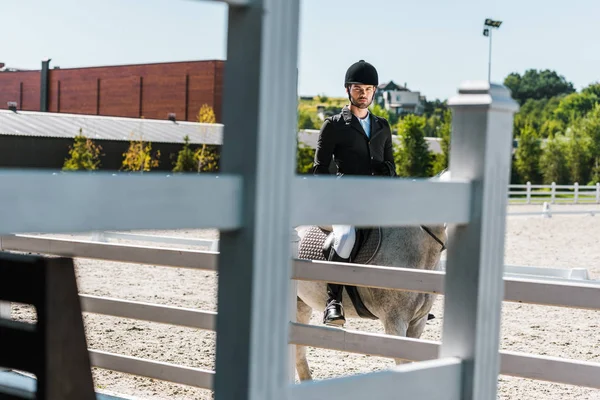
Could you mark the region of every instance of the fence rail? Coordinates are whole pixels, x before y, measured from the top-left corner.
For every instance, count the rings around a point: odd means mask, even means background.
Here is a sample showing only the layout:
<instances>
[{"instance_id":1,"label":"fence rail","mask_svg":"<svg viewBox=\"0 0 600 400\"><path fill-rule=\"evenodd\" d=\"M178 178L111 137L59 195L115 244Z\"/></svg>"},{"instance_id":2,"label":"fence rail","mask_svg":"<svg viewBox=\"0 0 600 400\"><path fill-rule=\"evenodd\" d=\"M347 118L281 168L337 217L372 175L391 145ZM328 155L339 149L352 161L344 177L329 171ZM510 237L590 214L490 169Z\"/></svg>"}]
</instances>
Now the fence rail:
<instances>
[{"instance_id":1,"label":"fence rail","mask_svg":"<svg viewBox=\"0 0 600 400\"><path fill-rule=\"evenodd\" d=\"M532 184L528 182L525 184L510 184L508 193L511 203L523 203L527 204L549 202L550 204L561 203L571 203L575 204L586 203L595 203L600 204L600 182L593 185L581 185L577 182L572 185L559 185L553 182L551 185Z\"/></svg>"},{"instance_id":2,"label":"fence rail","mask_svg":"<svg viewBox=\"0 0 600 400\"><path fill-rule=\"evenodd\" d=\"M153 254L159 257L150 264L171 267L181 267L216 271L218 252L186 250L79 241L26 235L0 237L0 250L27 251L57 255L147 264L148 257L140 254ZM289 343L349 352L417 361L438 359L440 342L352 331L328 327L307 325L291 322ZM293 263L292 280L323 281L430 293L443 294L445 272L353 264L350 268L347 264L296 259ZM586 275L578 274L581 281L559 282L547 279L567 279L564 271L549 270L550 278L538 279L532 275L540 272L535 267L531 267L529 278L504 277L506 301L598 310L600 306L600 283L584 281ZM162 323L212 331L216 331L217 312L192 309L80 294L83 312ZM596 388L600 388L600 364L591 362L500 351L502 374ZM89 349L92 365L101 368L194 386L212 390L214 372ZM515 266L508 266L511 271L521 271Z\"/></svg>"}]
</instances>

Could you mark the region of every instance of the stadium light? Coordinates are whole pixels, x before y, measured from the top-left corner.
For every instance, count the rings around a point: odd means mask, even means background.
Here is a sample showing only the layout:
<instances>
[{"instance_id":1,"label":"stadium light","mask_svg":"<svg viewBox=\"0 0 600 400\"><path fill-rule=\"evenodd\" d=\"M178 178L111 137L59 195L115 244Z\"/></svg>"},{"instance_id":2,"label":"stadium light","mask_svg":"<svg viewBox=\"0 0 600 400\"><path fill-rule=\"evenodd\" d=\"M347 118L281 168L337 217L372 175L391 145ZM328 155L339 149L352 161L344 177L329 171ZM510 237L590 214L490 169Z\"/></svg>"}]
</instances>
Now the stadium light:
<instances>
[{"instance_id":1,"label":"stadium light","mask_svg":"<svg viewBox=\"0 0 600 400\"><path fill-rule=\"evenodd\" d=\"M498 21L488 18L484 20L484 25L483 36L489 37L489 55L488 78L488 82L492 83L491 82L491 65L492 43L492 32L493 28L498 29L502 23L502 21Z\"/></svg>"}]
</instances>

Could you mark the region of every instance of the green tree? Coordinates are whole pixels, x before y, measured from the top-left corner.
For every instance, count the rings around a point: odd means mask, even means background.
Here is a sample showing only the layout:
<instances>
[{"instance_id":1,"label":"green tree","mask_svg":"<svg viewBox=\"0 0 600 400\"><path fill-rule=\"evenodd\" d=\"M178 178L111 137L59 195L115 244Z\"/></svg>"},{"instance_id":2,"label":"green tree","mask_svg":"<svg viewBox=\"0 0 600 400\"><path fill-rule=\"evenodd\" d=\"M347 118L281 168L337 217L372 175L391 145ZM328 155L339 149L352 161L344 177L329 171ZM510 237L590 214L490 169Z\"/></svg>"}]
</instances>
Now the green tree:
<instances>
[{"instance_id":1,"label":"green tree","mask_svg":"<svg viewBox=\"0 0 600 400\"><path fill-rule=\"evenodd\" d=\"M512 73L507 76L504 81L504 85L510 89L513 98L522 106L528 99L548 99L555 96L563 94L569 94L575 92L575 90L572 83L567 81L565 78L554 71L548 70L543 70L539 71L535 69L528 69L522 76L518 73Z\"/></svg>"},{"instance_id":2,"label":"green tree","mask_svg":"<svg viewBox=\"0 0 600 400\"><path fill-rule=\"evenodd\" d=\"M541 137L548 137L550 131L556 132L557 124L565 124L561 121L556 119L555 112L560 102L567 95L561 94L550 98L536 99L527 99L516 114L514 118L514 137L519 137L522 129L527 125L532 125L537 132L539 132ZM564 127L557 131L564 132Z\"/></svg>"},{"instance_id":3,"label":"green tree","mask_svg":"<svg viewBox=\"0 0 600 400\"><path fill-rule=\"evenodd\" d=\"M196 164L194 169L200 172L214 172L219 170L220 157L219 146L203 144L193 153L193 158ZM200 123L212 124L216 123L216 117L212 107L204 103L198 113L197 120Z\"/></svg>"},{"instance_id":4,"label":"green tree","mask_svg":"<svg viewBox=\"0 0 600 400\"><path fill-rule=\"evenodd\" d=\"M576 121L567 131L565 135L565 156L569 178L570 182L577 182L582 183L587 182L590 172L590 161L591 159L589 137L583 133L581 126L581 121Z\"/></svg>"},{"instance_id":5,"label":"green tree","mask_svg":"<svg viewBox=\"0 0 600 400\"><path fill-rule=\"evenodd\" d=\"M445 112L449 110L446 100L436 99L432 101L424 100L423 107L424 105L424 111L423 115L428 118L434 115L440 116L444 114Z\"/></svg>"},{"instance_id":6,"label":"green tree","mask_svg":"<svg viewBox=\"0 0 600 400\"><path fill-rule=\"evenodd\" d=\"M593 92L587 92L585 93L573 93L563 98L554 112L555 117L564 123L567 124L578 119L578 118L583 117L594 108L594 106L600 102L600 100Z\"/></svg>"},{"instance_id":7,"label":"green tree","mask_svg":"<svg viewBox=\"0 0 600 400\"><path fill-rule=\"evenodd\" d=\"M194 152L190 147L190 139L187 134L184 138L184 144L182 149L178 153L177 160L174 167L172 171L175 172L193 172L197 170L197 165L196 158Z\"/></svg>"},{"instance_id":8,"label":"green tree","mask_svg":"<svg viewBox=\"0 0 600 400\"><path fill-rule=\"evenodd\" d=\"M215 172L219 170L220 164L220 146L214 145L208 145L204 143L194 152L194 158L197 163L197 168L198 172Z\"/></svg>"},{"instance_id":9,"label":"green tree","mask_svg":"<svg viewBox=\"0 0 600 400\"><path fill-rule=\"evenodd\" d=\"M581 93L586 94L593 94L600 99L600 82L595 82L582 89Z\"/></svg>"},{"instance_id":10,"label":"green tree","mask_svg":"<svg viewBox=\"0 0 600 400\"><path fill-rule=\"evenodd\" d=\"M144 142L141 137L140 140L130 140L130 144L127 151L123 154L124 158L122 162L121 170L128 171L149 171L159 165L160 151L155 152L154 157L152 154L152 144L149 142Z\"/></svg>"},{"instance_id":11,"label":"green tree","mask_svg":"<svg viewBox=\"0 0 600 400\"><path fill-rule=\"evenodd\" d=\"M62 170L64 171L85 170L97 170L100 164L99 158L102 147L93 143L93 141L82 134L82 129L80 128L79 133L74 138L74 142L73 146L69 146L69 157L65 159Z\"/></svg>"},{"instance_id":12,"label":"green tree","mask_svg":"<svg viewBox=\"0 0 600 400\"><path fill-rule=\"evenodd\" d=\"M201 123L216 123L216 117L214 111L211 106L207 104L203 104L199 110L197 117L197 121Z\"/></svg>"},{"instance_id":13,"label":"green tree","mask_svg":"<svg viewBox=\"0 0 600 400\"><path fill-rule=\"evenodd\" d=\"M298 140L296 158L296 162L297 166L296 171L299 174L311 174L313 167L314 163L315 149L311 148L304 143Z\"/></svg>"},{"instance_id":14,"label":"green tree","mask_svg":"<svg viewBox=\"0 0 600 400\"><path fill-rule=\"evenodd\" d=\"M298 129L302 130L303 129L317 129L317 128L312 115L308 111L304 110L299 110L298 113Z\"/></svg>"},{"instance_id":15,"label":"green tree","mask_svg":"<svg viewBox=\"0 0 600 400\"><path fill-rule=\"evenodd\" d=\"M565 143L563 135L551 135L547 140L545 144L542 148L542 154L540 158L540 167L542 174L544 184L550 184L555 181L558 184L565 184L567 175L565 151Z\"/></svg>"},{"instance_id":16,"label":"green tree","mask_svg":"<svg viewBox=\"0 0 600 400\"><path fill-rule=\"evenodd\" d=\"M440 145L442 152L433 156L434 160L433 161L432 172L434 175L439 173L445 169L448 168L449 152L451 136L451 130L452 116L451 111L448 109L444 112L441 124L438 129L437 133L441 139L440 141Z\"/></svg>"},{"instance_id":17,"label":"green tree","mask_svg":"<svg viewBox=\"0 0 600 400\"><path fill-rule=\"evenodd\" d=\"M587 137L589 145L590 163L590 183L595 184L596 182L600 182L600 104L596 104L591 112L587 114L585 118L581 122L581 129L584 135Z\"/></svg>"},{"instance_id":18,"label":"green tree","mask_svg":"<svg viewBox=\"0 0 600 400\"><path fill-rule=\"evenodd\" d=\"M537 133L531 124L527 124L521 131L515 155L514 167L520 179L524 182L538 183L540 178L539 169L540 157L542 152L541 149L541 143Z\"/></svg>"},{"instance_id":19,"label":"green tree","mask_svg":"<svg viewBox=\"0 0 600 400\"><path fill-rule=\"evenodd\" d=\"M398 176L423 177L431 176L431 154L424 136L425 123L425 118L414 115L407 115L399 124L398 136L401 136L401 145L395 150L395 160L397 167L397 172Z\"/></svg>"},{"instance_id":20,"label":"green tree","mask_svg":"<svg viewBox=\"0 0 600 400\"><path fill-rule=\"evenodd\" d=\"M378 116L384 118L389 121L390 121L390 116L389 112L378 104L375 104L371 106L370 111L373 115Z\"/></svg>"},{"instance_id":21,"label":"green tree","mask_svg":"<svg viewBox=\"0 0 600 400\"><path fill-rule=\"evenodd\" d=\"M554 119L549 119L544 121L541 125L540 130L540 136L546 138L551 135L562 134L566 131L565 125L562 121Z\"/></svg>"}]
</instances>

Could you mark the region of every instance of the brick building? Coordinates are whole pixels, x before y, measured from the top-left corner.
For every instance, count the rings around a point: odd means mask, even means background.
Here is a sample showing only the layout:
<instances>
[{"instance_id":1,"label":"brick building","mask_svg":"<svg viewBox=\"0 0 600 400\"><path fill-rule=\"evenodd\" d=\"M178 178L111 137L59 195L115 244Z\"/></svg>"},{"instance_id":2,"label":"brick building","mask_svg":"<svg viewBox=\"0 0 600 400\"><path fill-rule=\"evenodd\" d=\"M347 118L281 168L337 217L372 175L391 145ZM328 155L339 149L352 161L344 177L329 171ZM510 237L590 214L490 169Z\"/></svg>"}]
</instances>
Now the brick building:
<instances>
[{"instance_id":1,"label":"brick building","mask_svg":"<svg viewBox=\"0 0 600 400\"><path fill-rule=\"evenodd\" d=\"M215 112L217 122L221 122L221 114L224 61L216 60L73 68L50 68L50 60L43 62L40 70L26 71L0 67L0 109L9 109L9 103L16 103L16 110L51 112L154 119L168 119L170 114L174 114L177 120L196 121L198 112L203 103L210 105Z\"/></svg>"}]
</instances>

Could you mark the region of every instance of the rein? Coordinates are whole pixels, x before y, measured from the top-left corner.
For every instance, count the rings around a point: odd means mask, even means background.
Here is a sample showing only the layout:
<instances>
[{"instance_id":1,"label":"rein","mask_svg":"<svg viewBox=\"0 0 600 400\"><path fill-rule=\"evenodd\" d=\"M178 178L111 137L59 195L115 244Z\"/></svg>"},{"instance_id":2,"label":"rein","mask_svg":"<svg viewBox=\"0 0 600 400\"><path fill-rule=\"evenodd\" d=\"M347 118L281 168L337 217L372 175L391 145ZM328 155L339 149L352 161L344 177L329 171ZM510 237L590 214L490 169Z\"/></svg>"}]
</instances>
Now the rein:
<instances>
[{"instance_id":1,"label":"rein","mask_svg":"<svg viewBox=\"0 0 600 400\"><path fill-rule=\"evenodd\" d=\"M442 250L441 248L440 252L446 250L446 245L436 236L433 233L429 228L423 225L420 225L421 228L426 232L436 241L442 246Z\"/></svg>"}]
</instances>

